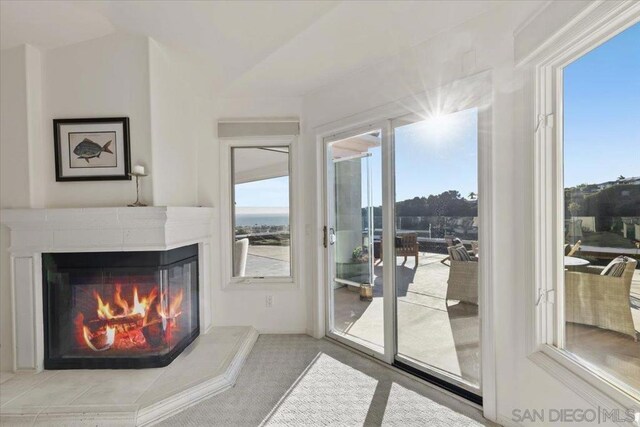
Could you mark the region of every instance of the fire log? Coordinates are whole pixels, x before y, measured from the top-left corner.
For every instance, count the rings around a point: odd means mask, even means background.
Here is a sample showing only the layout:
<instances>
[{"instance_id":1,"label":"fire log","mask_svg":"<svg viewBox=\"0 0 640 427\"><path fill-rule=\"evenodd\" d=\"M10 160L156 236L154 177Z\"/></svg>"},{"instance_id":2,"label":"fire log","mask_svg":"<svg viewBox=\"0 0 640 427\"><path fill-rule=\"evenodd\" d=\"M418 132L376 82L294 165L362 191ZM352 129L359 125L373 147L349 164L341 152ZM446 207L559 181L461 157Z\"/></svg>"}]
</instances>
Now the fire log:
<instances>
[{"instance_id":1,"label":"fire log","mask_svg":"<svg viewBox=\"0 0 640 427\"><path fill-rule=\"evenodd\" d=\"M111 327L128 329L131 328L142 328L144 319L142 315L136 313L131 315L116 316L112 318L108 319L101 319L99 318L88 321L88 326L93 330L108 326Z\"/></svg>"}]
</instances>

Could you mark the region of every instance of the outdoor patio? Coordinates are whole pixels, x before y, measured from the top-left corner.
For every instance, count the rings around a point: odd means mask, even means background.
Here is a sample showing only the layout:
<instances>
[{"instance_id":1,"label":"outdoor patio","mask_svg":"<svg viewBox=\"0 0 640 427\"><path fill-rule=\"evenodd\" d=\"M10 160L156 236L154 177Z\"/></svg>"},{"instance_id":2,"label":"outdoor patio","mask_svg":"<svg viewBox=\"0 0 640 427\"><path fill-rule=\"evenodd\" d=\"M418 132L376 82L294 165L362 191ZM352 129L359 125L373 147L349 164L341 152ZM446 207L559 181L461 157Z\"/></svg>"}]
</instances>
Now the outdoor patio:
<instances>
[{"instance_id":1,"label":"outdoor patio","mask_svg":"<svg viewBox=\"0 0 640 427\"><path fill-rule=\"evenodd\" d=\"M434 253L420 252L419 261L416 269L414 258L409 257L403 265L404 258L398 256L396 274L398 302L398 350L400 354L417 362L437 367L473 385L479 385L480 367L478 306L472 304L450 301L448 306L445 298L449 267L440 263L447 255ZM374 289L374 298L372 302L360 302L358 288L345 286L334 290L334 307L335 311L334 324L337 331L381 352L383 344L382 264L380 261L375 267L376 279Z\"/></svg>"},{"instance_id":2,"label":"outdoor patio","mask_svg":"<svg viewBox=\"0 0 640 427\"><path fill-rule=\"evenodd\" d=\"M269 246L265 245L259 246L250 245L248 251L246 268L245 272L245 276L254 277L259 276L286 277L290 275L290 246Z\"/></svg>"},{"instance_id":3,"label":"outdoor patio","mask_svg":"<svg viewBox=\"0 0 640 427\"><path fill-rule=\"evenodd\" d=\"M403 257L398 257L396 266L398 327L398 350L400 354L419 363L435 367L462 379L472 385L479 385L480 365L478 306L471 304L445 300L449 267L441 262L447 255L436 253L420 252L419 261L416 269L414 258L408 257L405 264ZM566 328L567 349L606 372L640 388L640 344L629 337L612 331L585 325L569 323ZM370 302L360 301L358 287L339 285L334 289L334 324L335 332L377 351L383 352L383 331L382 276L383 265L378 259L375 267L374 299ZM250 276L258 273L279 276L289 276L289 247L279 246L249 246L246 274ZM640 270L635 270L631 287L631 308L636 330L640 332Z\"/></svg>"},{"instance_id":4,"label":"outdoor patio","mask_svg":"<svg viewBox=\"0 0 640 427\"><path fill-rule=\"evenodd\" d=\"M398 285L398 350L400 354L427 365L434 366L461 378L471 384L479 384L480 370L479 330L478 309L476 305L445 300L449 267L440 262L446 255L426 252L420 252L418 268L412 256L403 264L403 258L398 256L396 278ZM568 324L566 330L567 348L587 361L614 376L640 387L640 344L629 337L615 332L586 325ZM360 301L357 287L342 286L334 289L334 325L337 332L355 341L379 351L383 350L382 263L375 265L376 277L373 302ZM635 270L631 288L631 307L636 330L640 332L640 270Z\"/></svg>"}]
</instances>

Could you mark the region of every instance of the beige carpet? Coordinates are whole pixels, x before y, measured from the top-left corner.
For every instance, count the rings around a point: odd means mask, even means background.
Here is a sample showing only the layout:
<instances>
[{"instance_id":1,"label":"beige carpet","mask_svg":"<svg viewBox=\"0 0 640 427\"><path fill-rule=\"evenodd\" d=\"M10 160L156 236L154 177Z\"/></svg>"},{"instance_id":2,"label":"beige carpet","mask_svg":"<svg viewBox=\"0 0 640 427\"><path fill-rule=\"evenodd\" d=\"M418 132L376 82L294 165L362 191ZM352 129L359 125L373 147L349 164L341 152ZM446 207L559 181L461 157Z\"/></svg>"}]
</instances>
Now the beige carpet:
<instances>
[{"instance_id":1,"label":"beige carpet","mask_svg":"<svg viewBox=\"0 0 640 427\"><path fill-rule=\"evenodd\" d=\"M433 389L333 343L327 340L318 340L302 335L261 335L242 371L234 388L197 405L165 421L163 426L347 426L469 426L488 425L478 411Z\"/></svg>"}]
</instances>

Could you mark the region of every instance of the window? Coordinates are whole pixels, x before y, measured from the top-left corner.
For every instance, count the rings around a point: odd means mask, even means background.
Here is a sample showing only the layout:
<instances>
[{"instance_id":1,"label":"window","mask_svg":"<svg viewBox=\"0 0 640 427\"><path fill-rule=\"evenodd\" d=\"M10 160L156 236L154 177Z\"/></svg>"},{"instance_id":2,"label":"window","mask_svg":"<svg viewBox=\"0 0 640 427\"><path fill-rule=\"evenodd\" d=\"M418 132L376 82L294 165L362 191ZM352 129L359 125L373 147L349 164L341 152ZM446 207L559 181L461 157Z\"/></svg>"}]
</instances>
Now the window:
<instances>
[{"instance_id":1,"label":"window","mask_svg":"<svg viewBox=\"0 0 640 427\"><path fill-rule=\"evenodd\" d=\"M564 339L559 341L559 346L614 383L640 390L640 344L637 340L640 329L640 195L640 32L640 24L636 24L563 68L563 136L563 207L562 212L564 244Z\"/></svg>"},{"instance_id":2,"label":"window","mask_svg":"<svg viewBox=\"0 0 640 427\"><path fill-rule=\"evenodd\" d=\"M233 225L232 258L232 277L237 278L245 277L254 278L291 277L291 259L290 198L289 179L290 173L289 146L235 147L231 147L232 177L232 213Z\"/></svg>"},{"instance_id":3,"label":"window","mask_svg":"<svg viewBox=\"0 0 640 427\"><path fill-rule=\"evenodd\" d=\"M631 409L638 407L640 399L640 267L640 124L638 113L640 95L640 27L637 10L611 11L616 5L604 2L574 24L573 28L538 54L542 58L536 65L537 98L536 103L537 123L535 127L535 281L537 289L534 299L536 326L531 358L593 403L608 408ZM585 391L587 382L592 388Z\"/></svg>"}]
</instances>

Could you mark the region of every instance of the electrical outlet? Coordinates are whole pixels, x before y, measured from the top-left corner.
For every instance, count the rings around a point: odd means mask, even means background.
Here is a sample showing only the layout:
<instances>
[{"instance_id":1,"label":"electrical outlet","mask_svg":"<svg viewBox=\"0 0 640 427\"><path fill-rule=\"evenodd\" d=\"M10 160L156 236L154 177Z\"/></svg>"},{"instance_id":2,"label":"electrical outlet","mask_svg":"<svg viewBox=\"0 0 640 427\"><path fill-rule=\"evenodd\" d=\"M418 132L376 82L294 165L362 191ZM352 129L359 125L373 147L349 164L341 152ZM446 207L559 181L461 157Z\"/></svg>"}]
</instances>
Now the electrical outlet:
<instances>
[{"instance_id":1,"label":"electrical outlet","mask_svg":"<svg viewBox=\"0 0 640 427\"><path fill-rule=\"evenodd\" d=\"M273 305L273 296L271 295L267 295L266 298L266 306L267 308L271 308Z\"/></svg>"}]
</instances>

